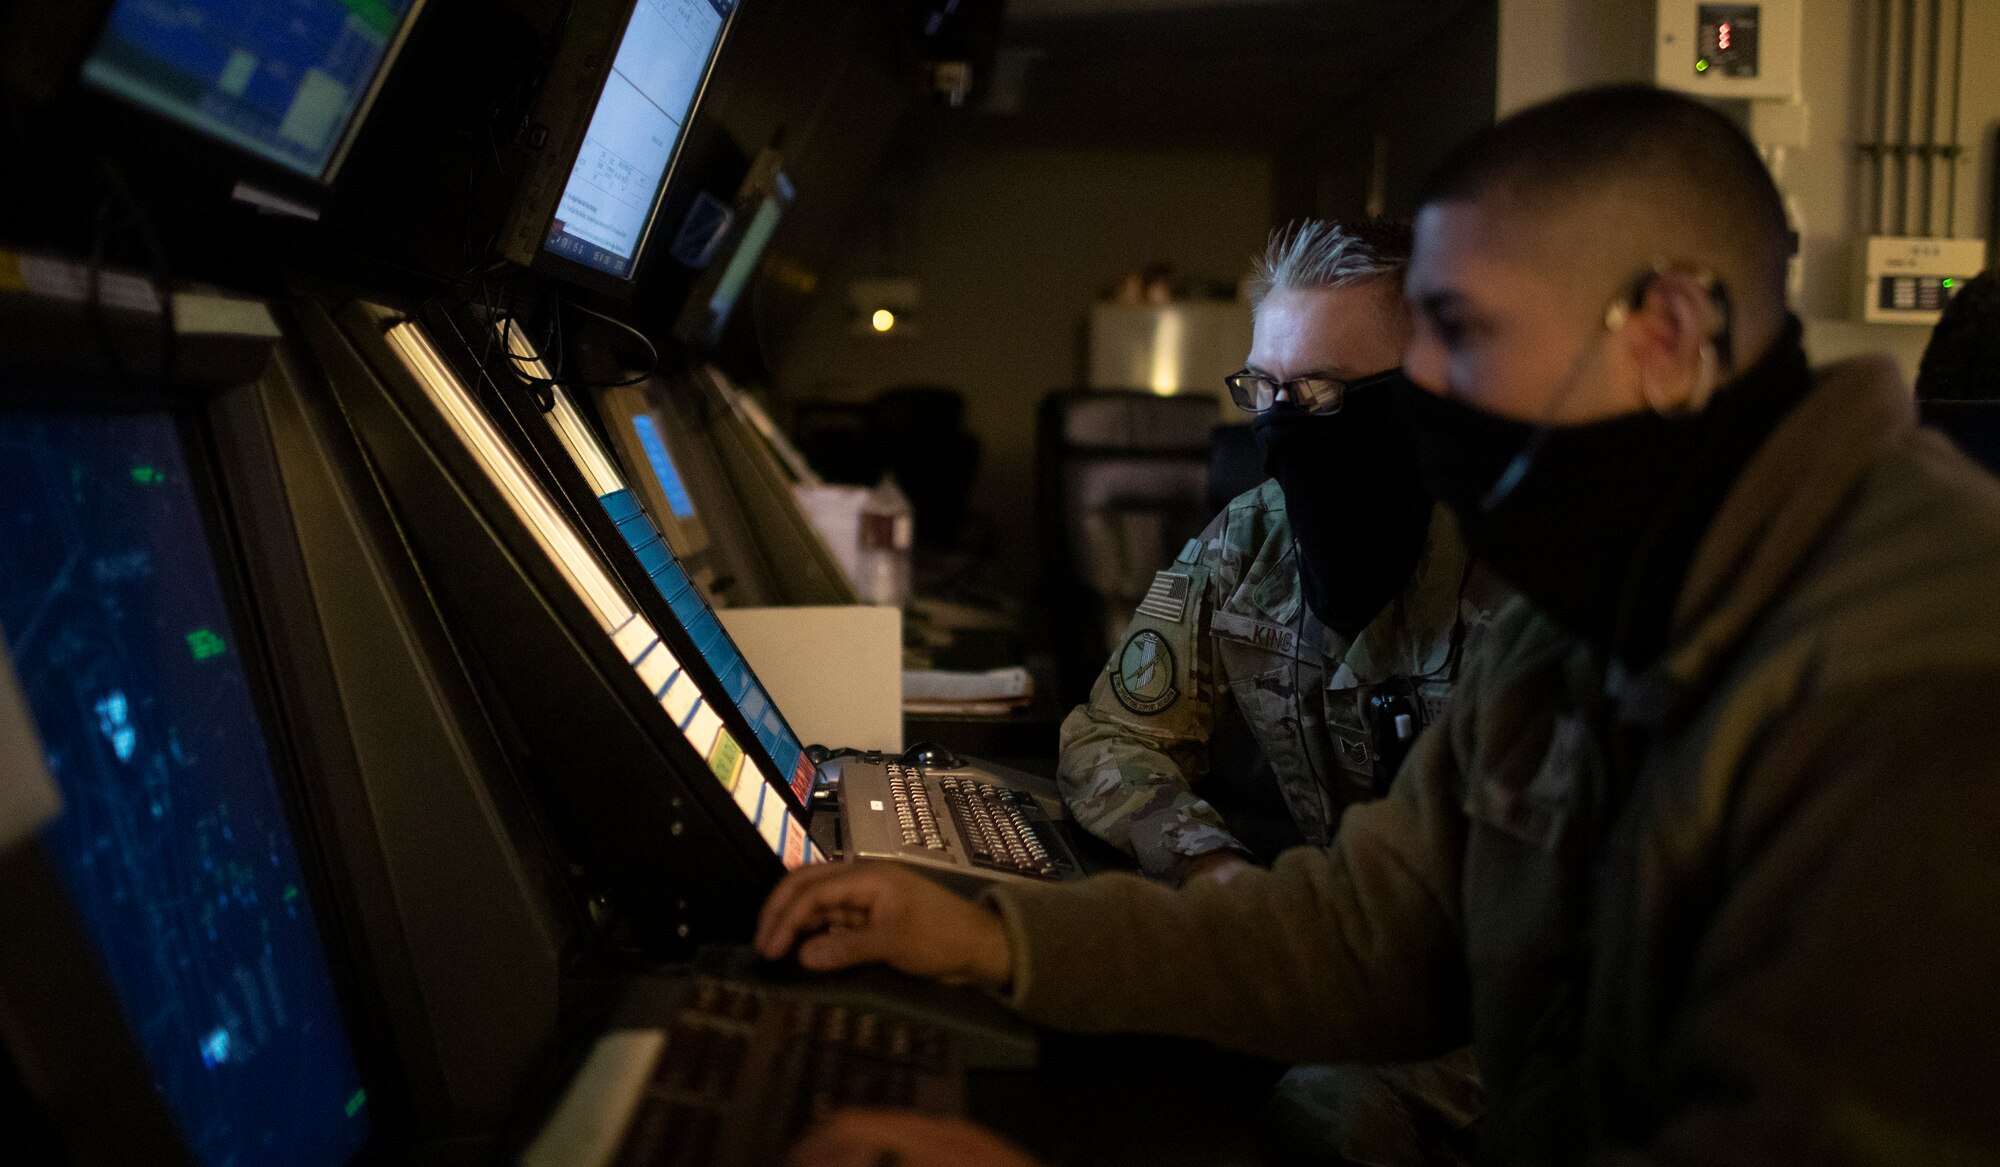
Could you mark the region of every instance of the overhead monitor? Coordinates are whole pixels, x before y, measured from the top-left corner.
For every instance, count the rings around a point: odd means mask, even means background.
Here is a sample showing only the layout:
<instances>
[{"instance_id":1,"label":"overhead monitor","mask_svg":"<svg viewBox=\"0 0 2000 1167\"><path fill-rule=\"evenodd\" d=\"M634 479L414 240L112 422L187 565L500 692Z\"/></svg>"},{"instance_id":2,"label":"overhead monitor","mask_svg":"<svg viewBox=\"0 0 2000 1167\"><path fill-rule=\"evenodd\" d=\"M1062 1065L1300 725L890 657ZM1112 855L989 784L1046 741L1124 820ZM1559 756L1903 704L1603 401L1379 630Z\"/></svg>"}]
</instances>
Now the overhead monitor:
<instances>
[{"instance_id":1,"label":"overhead monitor","mask_svg":"<svg viewBox=\"0 0 2000 1167\"><path fill-rule=\"evenodd\" d=\"M796 194L788 176L780 173L755 210L707 299L704 318L696 342L709 347L719 342L743 293L758 269L765 251Z\"/></svg>"},{"instance_id":2,"label":"overhead monitor","mask_svg":"<svg viewBox=\"0 0 2000 1167\"><path fill-rule=\"evenodd\" d=\"M334 177L422 0L117 0L82 73L88 84L306 178L326 183Z\"/></svg>"},{"instance_id":3,"label":"overhead monitor","mask_svg":"<svg viewBox=\"0 0 2000 1167\"><path fill-rule=\"evenodd\" d=\"M627 283L634 277L696 105L733 14L736 0L635 0L623 21L612 53L583 52L596 34L588 20L579 23L558 61L538 116L548 134L547 161L525 184L507 249L511 258L598 285ZM582 77L590 63L609 57L601 77ZM591 95L587 107L573 102L579 92Z\"/></svg>"},{"instance_id":4,"label":"overhead monitor","mask_svg":"<svg viewBox=\"0 0 2000 1167\"><path fill-rule=\"evenodd\" d=\"M0 415L0 507L11 536L0 545L0 625L63 803L62 814L44 830L43 840L193 1161L206 1165L319 1167L352 1162L371 1135L371 1109L348 1038L310 892L255 700L253 650L239 638L176 420L166 413L20 414Z\"/></svg>"}]
</instances>

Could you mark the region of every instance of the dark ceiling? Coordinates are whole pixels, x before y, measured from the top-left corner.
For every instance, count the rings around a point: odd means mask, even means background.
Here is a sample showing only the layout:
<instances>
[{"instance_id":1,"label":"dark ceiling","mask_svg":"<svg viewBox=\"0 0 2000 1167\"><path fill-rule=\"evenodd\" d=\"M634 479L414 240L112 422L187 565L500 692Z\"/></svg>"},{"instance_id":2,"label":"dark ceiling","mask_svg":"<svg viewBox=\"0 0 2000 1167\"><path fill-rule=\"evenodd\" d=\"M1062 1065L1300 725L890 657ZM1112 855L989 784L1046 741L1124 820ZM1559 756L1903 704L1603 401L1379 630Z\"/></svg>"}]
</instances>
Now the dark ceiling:
<instances>
[{"instance_id":1,"label":"dark ceiling","mask_svg":"<svg viewBox=\"0 0 2000 1167\"><path fill-rule=\"evenodd\" d=\"M958 129L978 136L1034 144L1220 146L1244 149L1280 149L1338 118L1342 101L1384 70L1398 66L1425 42L1482 5L1479 0L1240 0L1236 3L1187 4L1184 0L1020 0L1010 8L999 54L976 111L935 111L933 118L964 120Z\"/></svg>"}]
</instances>

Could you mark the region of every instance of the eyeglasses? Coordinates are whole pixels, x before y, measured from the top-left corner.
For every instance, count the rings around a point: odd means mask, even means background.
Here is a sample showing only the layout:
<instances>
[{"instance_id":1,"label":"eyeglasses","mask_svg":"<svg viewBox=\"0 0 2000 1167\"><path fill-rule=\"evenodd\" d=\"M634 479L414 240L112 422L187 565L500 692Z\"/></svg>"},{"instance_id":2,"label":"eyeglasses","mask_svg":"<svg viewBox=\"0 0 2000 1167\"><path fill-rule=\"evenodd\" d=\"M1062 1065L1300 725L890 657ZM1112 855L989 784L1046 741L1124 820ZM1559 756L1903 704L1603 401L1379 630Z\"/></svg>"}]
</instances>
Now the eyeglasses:
<instances>
[{"instance_id":1,"label":"eyeglasses","mask_svg":"<svg viewBox=\"0 0 2000 1167\"><path fill-rule=\"evenodd\" d=\"M1263 374L1244 370L1223 378L1235 405L1246 412L1258 413L1271 408L1282 391L1294 404L1312 414L1331 414L1341 410L1347 393L1401 376L1402 370L1398 367L1349 381L1326 377L1310 376L1280 382Z\"/></svg>"}]
</instances>

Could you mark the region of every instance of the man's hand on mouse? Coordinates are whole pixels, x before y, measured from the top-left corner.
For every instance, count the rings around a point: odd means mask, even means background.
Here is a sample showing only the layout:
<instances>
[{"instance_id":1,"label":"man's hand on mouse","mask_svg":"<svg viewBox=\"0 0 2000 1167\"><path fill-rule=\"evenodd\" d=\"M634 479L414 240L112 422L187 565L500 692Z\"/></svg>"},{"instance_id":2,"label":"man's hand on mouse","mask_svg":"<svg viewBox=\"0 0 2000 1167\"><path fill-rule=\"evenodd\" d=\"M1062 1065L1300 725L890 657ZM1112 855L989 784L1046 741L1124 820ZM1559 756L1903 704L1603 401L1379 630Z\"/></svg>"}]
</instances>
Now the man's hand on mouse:
<instances>
[{"instance_id":1,"label":"man's hand on mouse","mask_svg":"<svg viewBox=\"0 0 2000 1167\"><path fill-rule=\"evenodd\" d=\"M904 1111L876 1110L847 1110L838 1112L808 1133L787 1158L791 1167L1040 1167L1032 1156L994 1134L965 1120L940 1118Z\"/></svg>"},{"instance_id":2,"label":"man's hand on mouse","mask_svg":"<svg viewBox=\"0 0 2000 1167\"><path fill-rule=\"evenodd\" d=\"M799 964L810 970L833 970L871 962L885 963L905 972L950 983L1004 991L1011 979L1012 955L1002 922L994 912L959 898L931 881L892 864L856 862L812 865L790 873L772 892L761 914L755 945L761 955L776 960L795 950Z\"/></svg>"}]
</instances>

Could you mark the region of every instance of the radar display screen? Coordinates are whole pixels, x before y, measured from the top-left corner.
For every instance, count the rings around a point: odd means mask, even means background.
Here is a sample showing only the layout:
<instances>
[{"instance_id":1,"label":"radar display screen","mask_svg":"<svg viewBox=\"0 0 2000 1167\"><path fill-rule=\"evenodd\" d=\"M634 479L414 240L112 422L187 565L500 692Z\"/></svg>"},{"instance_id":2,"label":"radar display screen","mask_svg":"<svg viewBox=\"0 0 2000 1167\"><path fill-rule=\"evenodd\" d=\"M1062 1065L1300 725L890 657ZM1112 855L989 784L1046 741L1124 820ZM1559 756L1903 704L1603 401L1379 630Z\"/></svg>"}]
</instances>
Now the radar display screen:
<instances>
[{"instance_id":1,"label":"radar display screen","mask_svg":"<svg viewBox=\"0 0 2000 1167\"><path fill-rule=\"evenodd\" d=\"M83 73L90 84L311 179L330 179L384 67L419 0L118 0Z\"/></svg>"},{"instance_id":2,"label":"radar display screen","mask_svg":"<svg viewBox=\"0 0 2000 1167\"><path fill-rule=\"evenodd\" d=\"M169 414L6 415L0 421L0 620L64 808L42 836L193 1159L212 1167L345 1164L370 1137L371 1119L251 691L243 647L232 624L175 421Z\"/></svg>"}]
</instances>

